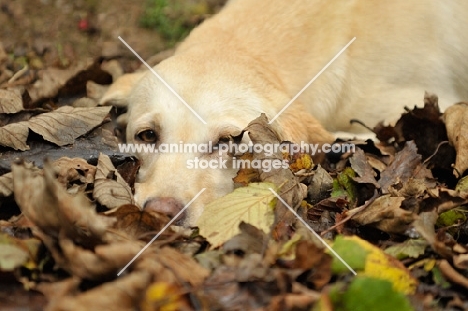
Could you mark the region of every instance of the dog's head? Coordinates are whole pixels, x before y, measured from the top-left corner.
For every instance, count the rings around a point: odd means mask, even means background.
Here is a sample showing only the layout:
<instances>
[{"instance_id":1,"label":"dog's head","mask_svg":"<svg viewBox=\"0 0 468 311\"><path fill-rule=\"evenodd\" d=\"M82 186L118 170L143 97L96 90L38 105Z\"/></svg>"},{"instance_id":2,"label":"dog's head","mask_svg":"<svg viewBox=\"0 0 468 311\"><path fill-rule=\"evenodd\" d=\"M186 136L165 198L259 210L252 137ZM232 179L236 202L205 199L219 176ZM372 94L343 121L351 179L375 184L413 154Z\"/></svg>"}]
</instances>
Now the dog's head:
<instances>
[{"instance_id":1,"label":"dog's head","mask_svg":"<svg viewBox=\"0 0 468 311\"><path fill-rule=\"evenodd\" d=\"M228 152L220 152L216 147L241 133L248 123L264 112L271 119L289 99L275 83L271 83L249 65L242 66L243 62L233 62L239 66L230 66L215 59L202 62L198 59L175 56L158 65L155 69L164 82L151 72L138 80L129 97L129 105L127 132L127 143L141 146L135 153L141 162L140 169L135 187L137 203L142 207L165 213L173 217L204 188L206 189L197 199L193 201L178 222L184 225L194 225L201 213L205 204L232 191L234 186L232 179L238 171L232 164L232 155ZM310 132L322 141L330 138L329 134L309 115L305 116L300 106L284 113L273 125L283 139L292 139L305 140L310 138Z\"/></svg>"}]
</instances>

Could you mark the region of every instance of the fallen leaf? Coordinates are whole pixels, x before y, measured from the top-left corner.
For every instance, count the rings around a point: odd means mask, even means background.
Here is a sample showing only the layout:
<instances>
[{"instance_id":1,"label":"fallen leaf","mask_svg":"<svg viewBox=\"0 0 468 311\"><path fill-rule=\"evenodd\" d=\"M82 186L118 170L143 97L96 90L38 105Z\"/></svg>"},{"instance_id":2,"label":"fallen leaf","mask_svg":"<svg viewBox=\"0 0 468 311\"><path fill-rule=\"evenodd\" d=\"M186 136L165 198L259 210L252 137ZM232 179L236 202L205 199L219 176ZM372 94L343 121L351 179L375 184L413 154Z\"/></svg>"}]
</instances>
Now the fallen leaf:
<instances>
[{"instance_id":1,"label":"fallen leaf","mask_svg":"<svg viewBox=\"0 0 468 311\"><path fill-rule=\"evenodd\" d=\"M432 210L420 213L415 220L412 225L415 230L420 234L420 236L426 240L435 252L445 258L452 258L452 250L442 242L438 240L435 231L435 226L438 216L437 212L434 208Z\"/></svg>"},{"instance_id":2,"label":"fallen leaf","mask_svg":"<svg viewBox=\"0 0 468 311\"><path fill-rule=\"evenodd\" d=\"M332 247L349 266L355 270L365 270L366 259L370 251L369 249L362 247L355 241L351 239L338 235L335 240ZM349 273L349 268L344 265L341 261L333 257L332 266L332 271L336 274L345 273Z\"/></svg>"},{"instance_id":3,"label":"fallen leaf","mask_svg":"<svg viewBox=\"0 0 468 311\"><path fill-rule=\"evenodd\" d=\"M96 167L90 164L82 158L73 158L63 157L52 162L58 176L57 180L68 189L72 184L78 183L86 185L94 182L94 177L96 173Z\"/></svg>"},{"instance_id":4,"label":"fallen leaf","mask_svg":"<svg viewBox=\"0 0 468 311\"><path fill-rule=\"evenodd\" d=\"M138 239L142 239L149 233L153 233L148 239L153 237L158 232L170 221L167 215L154 212L149 213L145 210L142 210L134 205L123 205L113 211L105 212L109 216L116 218L113 228L119 230L119 232L126 234L128 238ZM174 233L170 227L162 233L161 238L162 239L166 238Z\"/></svg>"},{"instance_id":5,"label":"fallen leaf","mask_svg":"<svg viewBox=\"0 0 468 311\"><path fill-rule=\"evenodd\" d=\"M141 299L141 293L147 288L151 281L151 275L145 271L137 271L137 272L127 275L121 277L112 282L107 282L99 286L93 288L83 293L73 295L53 296L48 306L47 310L52 311L93 310L109 310L110 307L115 311L128 311L133 310L139 303Z\"/></svg>"},{"instance_id":6,"label":"fallen leaf","mask_svg":"<svg viewBox=\"0 0 468 311\"><path fill-rule=\"evenodd\" d=\"M14 239L4 234L0 233L0 271L11 271L21 266L26 263L29 258L29 254L24 248L19 245L19 240L18 242Z\"/></svg>"},{"instance_id":7,"label":"fallen leaf","mask_svg":"<svg viewBox=\"0 0 468 311\"><path fill-rule=\"evenodd\" d=\"M411 110L403 114L396 124L395 129L400 135L398 142L405 141L414 141L419 152L424 160L432 156L430 162L437 164L438 167L450 167L450 161L454 159L454 155L453 148L447 145L440 145L440 143L447 140L447 134L446 127L441 118L441 113L439 108L437 95L426 92L424 96L424 108L415 107Z\"/></svg>"},{"instance_id":8,"label":"fallen leaf","mask_svg":"<svg viewBox=\"0 0 468 311\"><path fill-rule=\"evenodd\" d=\"M421 155L418 154L416 146L414 142L411 141L406 143L404 149L396 154L394 159L392 163L381 173L381 176L378 182L380 185L383 193L388 193L391 187L398 184L402 184L406 183L413 174L414 170L421 162Z\"/></svg>"},{"instance_id":9,"label":"fallen leaf","mask_svg":"<svg viewBox=\"0 0 468 311\"><path fill-rule=\"evenodd\" d=\"M361 239L357 236L345 237L340 236L334 241L333 248L353 269L362 270L364 275L370 277L390 281L394 290L406 294L414 294L418 282L410 273L402 263L391 256L384 253L382 250L366 241ZM332 266L335 271L344 271L345 266L334 257ZM351 254L355 254L356 258L351 257Z\"/></svg>"},{"instance_id":10,"label":"fallen leaf","mask_svg":"<svg viewBox=\"0 0 468 311\"><path fill-rule=\"evenodd\" d=\"M54 143L59 146L70 144L73 144L76 138L85 134L102 123L104 119L112 107L75 108L68 106L63 106L54 111L38 115L33 117L27 122L30 129L40 135L46 140Z\"/></svg>"},{"instance_id":11,"label":"fallen leaf","mask_svg":"<svg viewBox=\"0 0 468 311\"><path fill-rule=\"evenodd\" d=\"M275 238L287 238L293 232L292 227L297 220L296 217L283 202L296 211L298 210L303 199L308 194L303 188L297 177L291 171L288 166L284 167L283 153L279 150L270 154L266 152L264 147L262 152L256 152L253 156L255 161L265 162L270 165L271 170L261 169L258 170L261 182L273 183L280 188L281 192L277 194L283 199L278 201L275 210L275 224L274 233ZM272 146L281 143L278 133L268 124L268 120L265 114L261 114L258 118L249 123L245 129L254 145L268 145ZM283 164L278 167L274 167L272 163L279 164Z\"/></svg>"},{"instance_id":12,"label":"fallen leaf","mask_svg":"<svg viewBox=\"0 0 468 311\"><path fill-rule=\"evenodd\" d=\"M328 172L319 165L318 165L316 169L308 187L308 198L311 204L315 204L329 197L333 186L333 179L328 173Z\"/></svg>"},{"instance_id":13,"label":"fallen leaf","mask_svg":"<svg viewBox=\"0 0 468 311\"><path fill-rule=\"evenodd\" d=\"M150 285L146 291L144 300L141 306L141 310L146 311L170 311L185 310L189 310L189 305L184 296L183 290L171 284L163 282L157 282Z\"/></svg>"},{"instance_id":14,"label":"fallen leaf","mask_svg":"<svg viewBox=\"0 0 468 311\"><path fill-rule=\"evenodd\" d=\"M108 226L114 220L96 214L94 207L82 192L75 195L71 195L67 193L65 188L56 180L55 172L50 162L46 161L44 164L44 171L43 175L36 171L28 167L23 163L16 163L12 165L12 171L13 175L15 200L18 205L25 216L45 233L57 238L60 234L84 245L93 245L102 240Z\"/></svg>"},{"instance_id":15,"label":"fallen leaf","mask_svg":"<svg viewBox=\"0 0 468 311\"><path fill-rule=\"evenodd\" d=\"M0 113L15 113L20 111L24 109L23 107L23 103L21 95L19 91L0 89Z\"/></svg>"},{"instance_id":16,"label":"fallen leaf","mask_svg":"<svg viewBox=\"0 0 468 311\"><path fill-rule=\"evenodd\" d=\"M446 125L448 138L450 143L455 149L457 153L453 173L458 178L462 176L464 171L468 168L468 131L465 130L465 125L468 121L468 103L458 103L447 108L444 114L443 119Z\"/></svg>"},{"instance_id":17,"label":"fallen leaf","mask_svg":"<svg viewBox=\"0 0 468 311\"><path fill-rule=\"evenodd\" d=\"M334 180L333 185L333 189L331 195L332 198L342 198L346 200L353 205L357 202L357 191L354 179L357 176L352 168L347 167L341 172L338 175Z\"/></svg>"},{"instance_id":18,"label":"fallen leaf","mask_svg":"<svg viewBox=\"0 0 468 311\"><path fill-rule=\"evenodd\" d=\"M375 178L376 177L376 173L370 165L367 159L365 153L359 147L350 159L351 167L358 176L353 178L353 180L359 183L365 183L372 184L378 188L380 187Z\"/></svg>"},{"instance_id":19,"label":"fallen leaf","mask_svg":"<svg viewBox=\"0 0 468 311\"><path fill-rule=\"evenodd\" d=\"M337 288L332 289L329 295L337 310L368 311L368 310L391 311L397 310L406 311L412 311L413 309L407 297L393 288L391 283L385 280L364 276L357 276L351 283L348 288L343 291Z\"/></svg>"},{"instance_id":20,"label":"fallen leaf","mask_svg":"<svg viewBox=\"0 0 468 311\"><path fill-rule=\"evenodd\" d=\"M256 182L260 182L260 175L257 169L251 168L253 167L249 167L245 166L247 167L242 167L237 173L233 180L236 184L237 183L241 184L245 186L249 184L250 183ZM251 162L254 158L252 153L246 153L239 157L239 161L247 161Z\"/></svg>"},{"instance_id":21,"label":"fallen leaf","mask_svg":"<svg viewBox=\"0 0 468 311\"><path fill-rule=\"evenodd\" d=\"M94 185L93 196L101 204L110 209L119 207L120 206L128 204L134 204L133 194L129 185L125 181L116 169L108 156L101 153L98 159L98 163L96 170Z\"/></svg>"},{"instance_id":22,"label":"fallen leaf","mask_svg":"<svg viewBox=\"0 0 468 311\"><path fill-rule=\"evenodd\" d=\"M59 246L59 252L51 251L57 265L74 276L84 279L100 281L99 280L113 279L117 274L142 248L144 244L134 241L116 242L109 244L98 245L92 250L88 250L77 244L73 241L65 238L60 237L58 242Z\"/></svg>"},{"instance_id":23,"label":"fallen leaf","mask_svg":"<svg viewBox=\"0 0 468 311\"><path fill-rule=\"evenodd\" d=\"M27 143L27 140L29 132L28 122L22 121L24 122L19 122L10 124L0 127L0 145L13 148L13 149L22 151L29 150L29 147Z\"/></svg>"},{"instance_id":24,"label":"fallen leaf","mask_svg":"<svg viewBox=\"0 0 468 311\"><path fill-rule=\"evenodd\" d=\"M439 227L448 227L456 225L465 222L467 218L465 214L466 212L467 211L455 210L457 209L453 209L447 211L440 214L438 219L437 220L436 225Z\"/></svg>"},{"instance_id":25,"label":"fallen leaf","mask_svg":"<svg viewBox=\"0 0 468 311\"><path fill-rule=\"evenodd\" d=\"M295 250L294 259L286 265L293 269L300 269L307 274L302 276L310 283L314 285L313 289L320 289L328 283L332 276L332 256L324 252L323 248L319 248L316 244L310 241L301 240L295 246Z\"/></svg>"},{"instance_id":26,"label":"fallen leaf","mask_svg":"<svg viewBox=\"0 0 468 311\"><path fill-rule=\"evenodd\" d=\"M51 98L57 95L59 88L63 86L75 75L82 70L84 70L86 66L82 63L70 69L61 69L51 68L40 70L38 74L39 78L34 84L28 87L28 91L33 102L34 102L42 98Z\"/></svg>"},{"instance_id":27,"label":"fallen leaf","mask_svg":"<svg viewBox=\"0 0 468 311\"><path fill-rule=\"evenodd\" d=\"M353 210L344 213L347 215L353 215L352 219L361 225L371 225L387 233L404 233L415 219L416 215L410 211L405 210L400 207L404 199L403 197L392 197L389 195L385 195L378 198L363 210L355 214Z\"/></svg>"},{"instance_id":28,"label":"fallen leaf","mask_svg":"<svg viewBox=\"0 0 468 311\"><path fill-rule=\"evenodd\" d=\"M226 253L237 253L240 251L244 254L252 254L254 253L261 254L264 250L268 242L268 236L261 230L245 222L241 222L239 226L240 233L227 241L222 247L222 250Z\"/></svg>"},{"instance_id":29,"label":"fallen leaf","mask_svg":"<svg viewBox=\"0 0 468 311\"><path fill-rule=\"evenodd\" d=\"M455 188L456 191L467 192L468 192L468 176L464 176L466 177L461 178L458 182Z\"/></svg>"},{"instance_id":30,"label":"fallen leaf","mask_svg":"<svg viewBox=\"0 0 468 311\"><path fill-rule=\"evenodd\" d=\"M13 194L13 179L12 174L11 172L0 176L0 197L7 197Z\"/></svg>"},{"instance_id":31,"label":"fallen leaf","mask_svg":"<svg viewBox=\"0 0 468 311\"><path fill-rule=\"evenodd\" d=\"M201 235L205 237L210 243L212 248L216 248L236 235L240 233L239 225L244 222L256 227L268 234L274 221L274 209L276 202L276 197L269 189L277 190L276 185L269 183L253 183L245 187L238 188L231 193L210 203L205 206L202 214L197 222Z\"/></svg>"},{"instance_id":32,"label":"fallen leaf","mask_svg":"<svg viewBox=\"0 0 468 311\"><path fill-rule=\"evenodd\" d=\"M408 257L413 258L417 258L424 254L425 250L429 244L426 240L420 239L410 239L403 242L389 247L384 252L400 260Z\"/></svg>"}]
</instances>

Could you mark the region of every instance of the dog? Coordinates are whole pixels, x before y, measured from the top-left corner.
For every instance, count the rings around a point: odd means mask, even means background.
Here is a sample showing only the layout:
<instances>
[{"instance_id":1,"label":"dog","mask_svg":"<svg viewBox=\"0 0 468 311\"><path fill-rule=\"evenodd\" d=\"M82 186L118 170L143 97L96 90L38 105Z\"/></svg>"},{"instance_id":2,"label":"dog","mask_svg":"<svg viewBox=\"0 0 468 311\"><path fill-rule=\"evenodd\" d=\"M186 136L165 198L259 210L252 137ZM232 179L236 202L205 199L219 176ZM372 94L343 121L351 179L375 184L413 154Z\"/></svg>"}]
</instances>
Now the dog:
<instances>
[{"instance_id":1,"label":"dog","mask_svg":"<svg viewBox=\"0 0 468 311\"><path fill-rule=\"evenodd\" d=\"M411 0L376 1L364 0L342 1L318 0L230 0L221 11L193 30L177 49L175 54L153 68L170 87L172 91L150 71L126 75L111 87L104 101L123 98L129 102L128 121L126 132L127 143L140 144L194 143L199 144L223 142L238 135L248 123L263 113L271 120L302 90L341 49L356 38L312 84L273 121L272 125L282 139L297 142L332 142L335 132L361 133L364 129L350 124L350 119L357 119L372 127L381 120L395 121L407 106L422 104L425 90L438 94L441 110L468 97L468 0ZM141 166L135 188L135 198L140 206L174 216L203 189L207 188L188 208L178 223L187 226L193 226L207 203L232 191L237 168L192 169L186 166L193 158L206 159L218 159L218 152L162 153L139 152ZM231 155L224 153L220 158L229 160ZM180 95L188 107L174 93Z\"/></svg>"}]
</instances>

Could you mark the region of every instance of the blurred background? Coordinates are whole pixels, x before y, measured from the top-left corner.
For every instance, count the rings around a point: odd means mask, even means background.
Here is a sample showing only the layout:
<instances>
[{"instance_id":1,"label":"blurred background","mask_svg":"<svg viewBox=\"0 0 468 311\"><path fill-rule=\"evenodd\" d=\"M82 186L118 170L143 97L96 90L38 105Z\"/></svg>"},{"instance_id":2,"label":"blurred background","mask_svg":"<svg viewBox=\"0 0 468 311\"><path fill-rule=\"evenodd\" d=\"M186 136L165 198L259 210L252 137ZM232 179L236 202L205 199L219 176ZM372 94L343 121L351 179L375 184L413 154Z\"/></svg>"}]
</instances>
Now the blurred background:
<instances>
[{"instance_id":1,"label":"blurred background","mask_svg":"<svg viewBox=\"0 0 468 311\"><path fill-rule=\"evenodd\" d=\"M127 42L145 59L162 51L171 48L188 34L190 30L222 7L226 0L82 0L75 1L67 0L5 0L0 2L0 84L10 79L12 75L27 65L29 69L38 70L49 67L67 68L86 58L96 59L102 57L107 59L112 58L128 59L124 64L124 71L132 71L140 66L139 62L116 37L121 36Z\"/></svg>"}]
</instances>

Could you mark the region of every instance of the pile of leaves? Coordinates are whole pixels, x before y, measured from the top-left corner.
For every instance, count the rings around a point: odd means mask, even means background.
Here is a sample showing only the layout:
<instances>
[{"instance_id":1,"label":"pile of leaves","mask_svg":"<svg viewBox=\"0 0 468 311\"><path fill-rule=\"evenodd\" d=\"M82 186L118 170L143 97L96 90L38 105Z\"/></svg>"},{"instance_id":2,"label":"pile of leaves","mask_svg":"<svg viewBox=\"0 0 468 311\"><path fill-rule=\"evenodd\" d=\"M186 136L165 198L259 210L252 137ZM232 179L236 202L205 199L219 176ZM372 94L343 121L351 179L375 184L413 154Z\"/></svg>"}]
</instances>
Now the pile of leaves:
<instances>
[{"instance_id":1,"label":"pile of leaves","mask_svg":"<svg viewBox=\"0 0 468 311\"><path fill-rule=\"evenodd\" d=\"M134 204L133 190L139 162L133 157L115 152L118 139L113 130L123 111L122 107L99 106L99 100L110 82L123 73L118 61L102 59L64 70L52 69L23 72L0 88L0 288L19 286L0 306L5 307L45 304L46 310L80 310L91 309L136 310L461 310L468 309L468 229L467 225L468 179L463 177L468 165L468 135L463 126L468 115L468 104L456 104L442 115L437 108L437 96L426 95L424 108L409 109L395 126L378 126L374 130L381 143L354 140L355 152L330 155L317 164L307 153L244 154L247 159L288 159L291 169L240 170L234 181L240 185L234 192L207 205L196 228L166 227L169 221L165 215L141 209ZM255 143L280 143L263 115L249 124L244 133ZM30 300L18 302L25 294Z\"/></svg>"}]
</instances>

